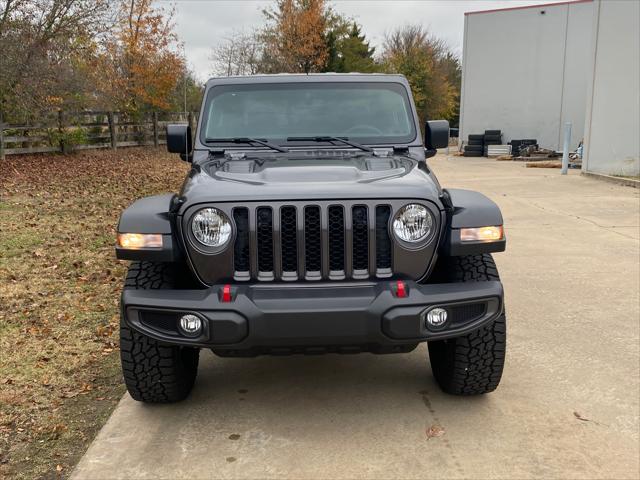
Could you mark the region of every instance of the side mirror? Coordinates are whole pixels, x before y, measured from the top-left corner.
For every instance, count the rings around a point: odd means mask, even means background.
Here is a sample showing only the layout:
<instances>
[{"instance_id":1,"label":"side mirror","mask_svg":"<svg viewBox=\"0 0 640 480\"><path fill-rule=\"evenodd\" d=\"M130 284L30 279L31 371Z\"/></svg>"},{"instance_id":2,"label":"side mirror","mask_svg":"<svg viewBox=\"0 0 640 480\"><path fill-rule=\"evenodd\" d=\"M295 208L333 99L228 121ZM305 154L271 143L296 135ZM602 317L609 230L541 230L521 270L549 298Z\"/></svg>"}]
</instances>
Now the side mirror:
<instances>
[{"instance_id":1,"label":"side mirror","mask_svg":"<svg viewBox=\"0 0 640 480\"><path fill-rule=\"evenodd\" d=\"M434 151L434 152L431 156L435 154L435 150L439 148L446 148L449 144L449 122L445 120L435 120L433 121L427 121L425 127L425 148L429 151Z\"/></svg>"},{"instance_id":2,"label":"side mirror","mask_svg":"<svg viewBox=\"0 0 640 480\"><path fill-rule=\"evenodd\" d=\"M179 153L181 158L186 161L191 161L191 154L193 146L191 127L185 124L170 124L166 126L166 139L168 152L173 153Z\"/></svg>"}]
</instances>

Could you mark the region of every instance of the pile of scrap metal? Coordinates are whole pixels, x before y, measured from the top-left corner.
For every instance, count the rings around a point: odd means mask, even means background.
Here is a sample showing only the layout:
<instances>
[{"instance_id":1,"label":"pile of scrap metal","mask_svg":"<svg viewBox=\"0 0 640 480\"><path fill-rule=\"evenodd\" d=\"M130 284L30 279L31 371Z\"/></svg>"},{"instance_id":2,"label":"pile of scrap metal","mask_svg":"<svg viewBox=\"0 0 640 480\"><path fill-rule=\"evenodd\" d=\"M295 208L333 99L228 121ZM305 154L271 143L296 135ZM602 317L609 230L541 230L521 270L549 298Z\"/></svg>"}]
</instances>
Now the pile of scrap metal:
<instances>
[{"instance_id":1,"label":"pile of scrap metal","mask_svg":"<svg viewBox=\"0 0 640 480\"><path fill-rule=\"evenodd\" d=\"M528 146L520 147L518 155L514 159L519 159L528 161L535 160L547 160L551 158L556 158L561 157L562 154L553 150L541 148L537 145L526 145Z\"/></svg>"},{"instance_id":2,"label":"pile of scrap metal","mask_svg":"<svg viewBox=\"0 0 640 480\"><path fill-rule=\"evenodd\" d=\"M536 144L532 144L519 147L518 156L511 157L515 161L522 161L526 162L526 167L551 168L561 168L561 162L562 152L541 148ZM582 158L582 141L577 150L569 153L569 168L581 168Z\"/></svg>"},{"instance_id":3,"label":"pile of scrap metal","mask_svg":"<svg viewBox=\"0 0 640 480\"><path fill-rule=\"evenodd\" d=\"M516 157L520 156L520 151L529 147L533 147L538 148L538 143L536 139L514 139L509 142L510 146L511 144L512 156Z\"/></svg>"}]
</instances>

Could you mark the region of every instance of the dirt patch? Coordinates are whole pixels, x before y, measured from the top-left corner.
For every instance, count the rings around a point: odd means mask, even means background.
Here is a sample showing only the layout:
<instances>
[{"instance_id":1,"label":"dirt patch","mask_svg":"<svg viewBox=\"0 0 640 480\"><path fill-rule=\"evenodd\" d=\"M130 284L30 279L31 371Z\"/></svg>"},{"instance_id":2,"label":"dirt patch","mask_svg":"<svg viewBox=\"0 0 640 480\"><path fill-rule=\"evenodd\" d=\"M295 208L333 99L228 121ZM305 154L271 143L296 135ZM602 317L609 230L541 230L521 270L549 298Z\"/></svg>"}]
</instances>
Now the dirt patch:
<instances>
[{"instance_id":1,"label":"dirt patch","mask_svg":"<svg viewBox=\"0 0 640 480\"><path fill-rule=\"evenodd\" d=\"M65 477L81 456L124 392L119 369L117 337L119 295L126 264L116 260L113 251L115 229L120 212L136 198L162 192L177 191L188 168L184 162L160 149L131 148L114 151L85 152L72 155L39 155L10 157L0 165L0 342L0 475L28 479Z\"/></svg>"}]
</instances>

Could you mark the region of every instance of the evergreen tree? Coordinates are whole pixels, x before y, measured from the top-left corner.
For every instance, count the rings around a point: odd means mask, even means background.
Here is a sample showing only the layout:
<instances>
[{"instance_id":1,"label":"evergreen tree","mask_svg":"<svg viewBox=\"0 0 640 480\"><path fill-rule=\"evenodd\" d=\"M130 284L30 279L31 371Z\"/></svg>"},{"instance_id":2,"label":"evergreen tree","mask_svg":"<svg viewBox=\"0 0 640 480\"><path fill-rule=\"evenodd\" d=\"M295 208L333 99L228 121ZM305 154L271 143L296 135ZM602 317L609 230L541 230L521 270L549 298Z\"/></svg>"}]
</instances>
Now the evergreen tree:
<instances>
[{"instance_id":1,"label":"evergreen tree","mask_svg":"<svg viewBox=\"0 0 640 480\"><path fill-rule=\"evenodd\" d=\"M369 44L365 39L365 35L361 34L361 29L354 21L352 27L347 37L343 39L340 46L341 54L341 72L356 72L367 73L376 71L376 63L374 59L375 48L369 46Z\"/></svg>"},{"instance_id":2,"label":"evergreen tree","mask_svg":"<svg viewBox=\"0 0 640 480\"><path fill-rule=\"evenodd\" d=\"M326 40L328 52L328 58L324 71L341 73L350 72L359 72L368 73L380 70L374 59L375 48L369 46L364 34L362 34L360 26L355 22L350 25L343 22L327 33Z\"/></svg>"},{"instance_id":3,"label":"evergreen tree","mask_svg":"<svg viewBox=\"0 0 640 480\"><path fill-rule=\"evenodd\" d=\"M326 65L323 71L328 72L341 72L341 56L338 50L338 43L336 31L332 29L328 33L326 37L327 51L328 55Z\"/></svg>"}]
</instances>

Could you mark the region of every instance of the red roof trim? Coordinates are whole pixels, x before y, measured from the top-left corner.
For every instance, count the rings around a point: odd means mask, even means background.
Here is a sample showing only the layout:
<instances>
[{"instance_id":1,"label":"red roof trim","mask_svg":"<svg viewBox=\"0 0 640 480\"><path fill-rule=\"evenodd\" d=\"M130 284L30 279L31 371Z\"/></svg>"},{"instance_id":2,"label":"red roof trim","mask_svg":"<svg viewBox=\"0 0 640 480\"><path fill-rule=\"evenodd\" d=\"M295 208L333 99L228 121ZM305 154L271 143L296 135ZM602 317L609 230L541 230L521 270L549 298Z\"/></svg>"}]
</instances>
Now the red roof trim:
<instances>
[{"instance_id":1,"label":"red roof trim","mask_svg":"<svg viewBox=\"0 0 640 480\"><path fill-rule=\"evenodd\" d=\"M510 7L498 9L493 9L476 11L466 12L465 11L464 15L480 14L485 13L500 12L525 9L550 7L562 5L578 4L583 3L590 3L594 0L573 0L569 1L565 1L554 3L549 3L534 5L529 5L514 7Z\"/></svg>"}]
</instances>

